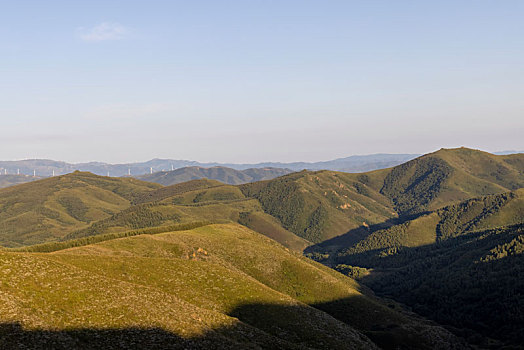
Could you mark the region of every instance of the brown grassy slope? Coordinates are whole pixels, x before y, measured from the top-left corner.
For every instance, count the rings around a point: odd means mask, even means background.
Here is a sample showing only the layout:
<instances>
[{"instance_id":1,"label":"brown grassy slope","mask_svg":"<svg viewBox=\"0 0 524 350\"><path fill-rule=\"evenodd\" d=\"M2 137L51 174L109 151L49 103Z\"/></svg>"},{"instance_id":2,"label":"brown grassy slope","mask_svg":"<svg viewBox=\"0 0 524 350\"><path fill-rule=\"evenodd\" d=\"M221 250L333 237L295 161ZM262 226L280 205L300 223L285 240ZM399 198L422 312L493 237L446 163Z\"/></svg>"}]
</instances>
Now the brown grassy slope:
<instances>
[{"instance_id":1,"label":"brown grassy slope","mask_svg":"<svg viewBox=\"0 0 524 350\"><path fill-rule=\"evenodd\" d=\"M124 238L47 254L0 253L10 271L1 276L0 295L6 295L12 306L0 306L7 310L16 310L9 313L2 311L0 315L11 315L7 320L20 321L25 328L109 328L154 327L164 329L185 339L205 339L212 334L225 346L234 340L242 347L258 345L264 348L278 347L321 348L369 348L373 346L353 328L358 329L382 345L432 348L436 338L444 349L458 344L455 338L441 328L402 314L363 293L353 280L288 250L275 242L240 225L209 225L188 231Z\"/></svg>"},{"instance_id":2,"label":"brown grassy slope","mask_svg":"<svg viewBox=\"0 0 524 350\"><path fill-rule=\"evenodd\" d=\"M153 327L165 330L187 340L195 340L198 344L201 338L212 340L212 348L233 347L325 348L373 348L373 344L349 326L258 281L211 251L206 250L207 246L191 240L192 231L154 236L142 236L105 242L95 245L49 254L3 254L1 262L10 268L7 274L2 275L1 294L11 303L0 306L3 321L20 322L24 328L55 329L127 329L133 327ZM198 239L218 235L230 240L245 240L257 246L267 239L257 240L258 235L239 226L214 226L194 232ZM257 322L248 321L251 314L244 309L249 306L256 308ZM277 248L278 253L286 253L282 248ZM236 314L242 308L243 315ZM217 245L216 241L207 244Z\"/></svg>"}]
</instances>

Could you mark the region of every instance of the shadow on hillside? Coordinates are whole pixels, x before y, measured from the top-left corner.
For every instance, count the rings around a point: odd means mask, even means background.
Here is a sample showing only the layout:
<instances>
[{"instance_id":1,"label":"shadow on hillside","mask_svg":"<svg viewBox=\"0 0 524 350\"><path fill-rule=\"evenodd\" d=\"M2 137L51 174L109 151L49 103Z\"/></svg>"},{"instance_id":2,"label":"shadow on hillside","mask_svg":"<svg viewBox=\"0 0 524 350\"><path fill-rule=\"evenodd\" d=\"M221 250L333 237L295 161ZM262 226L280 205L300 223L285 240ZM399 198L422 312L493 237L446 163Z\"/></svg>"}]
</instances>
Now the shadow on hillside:
<instances>
[{"instance_id":1,"label":"shadow on hillside","mask_svg":"<svg viewBox=\"0 0 524 350\"><path fill-rule=\"evenodd\" d=\"M524 254L519 253L518 239L524 231L524 224L517 224L509 227L468 233L433 244L411 248L404 247L392 255L382 256L383 249L341 257L336 262L354 266L369 267L375 269L371 274L360 279L361 283L368 286L380 296L391 298L411 307L417 313L445 325L457 335L466 338L472 343L482 346L488 346L487 339L480 336L489 337L513 345L523 343L524 315L522 291L524 287L524 280L518 277L524 273ZM500 251L497 247L501 247L506 250Z\"/></svg>"},{"instance_id":2,"label":"shadow on hillside","mask_svg":"<svg viewBox=\"0 0 524 350\"><path fill-rule=\"evenodd\" d=\"M387 306L379 304L371 305L369 299L363 296L357 296L311 305L315 309L323 311L339 321L351 326L369 339L381 349L432 349L437 345L444 349L468 349L468 345L462 340L435 323L419 318L415 321L405 314L401 315ZM285 307L278 305L247 304L236 308L230 315L271 334L280 334L287 340L295 344L301 341L306 340L316 348L341 349L340 345L333 344L329 345L329 339L316 339L319 334L312 333L310 329L300 326L306 320L298 318L304 315L296 315L296 307ZM283 331L282 325L276 319L295 325L293 333ZM347 348L354 349L354 345L346 343Z\"/></svg>"},{"instance_id":3,"label":"shadow on hillside","mask_svg":"<svg viewBox=\"0 0 524 350\"><path fill-rule=\"evenodd\" d=\"M26 330L18 323L2 323L0 327L0 349L54 349L58 350L65 349L168 349L203 348L207 345L205 338L201 340L185 339L159 328L138 328L116 329L96 329L88 328L64 330Z\"/></svg>"},{"instance_id":4,"label":"shadow on hillside","mask_svg":"<svg viewBox=\"0 0 524 350\"><path fill-rule=\"evenodd\" d=\"M464 344L441 328L429 328L422 323L417 323L417 327L406 327L406 320L392 315L384 305L385 311L369 311L370 304L365 298L360 296L314 305L310 307L302 305L254 304L241 305L228 314L242 321L234 325L210 330L201 335L187 338L161 328L146 328L136 327L117 329L84 328L57 330L33 329L24 329L20 323L0 323L0 349L172 349L366 349L375 347L374 343L384 349L431 349L433 344L432 336L428 336L428 331L437 332L444 348L463 348ZM347 328L335 319L352 326ZM328 317L324 312L330 314L336 319Z\"/></svg>"},{"instance_id":5,"label":"shadow on hillside","mask_svg":"<svg viewBox=\"0 0 524 350\"><path fill-rule=\"evenodd\" d=\"M377 269L385 268L388 269L399 268L421 262L425 260L430 260L430 265L434 265L438 267L444 267L457 262L457 256L461 258L461 263L473 263L482 257L489 253L489 251L498 245L507 244L516 236L512 233L518 230L523 230L524 224L516 224L503 229L488 229L480 231L469 232L434 243L415 247L399 247L394 254L382 255L388 248L373 249L364 252L338 256L336 260L337 263ZM374 278L370 276L359 280L364 282L368 279ZM449 256L454 250L454 257Z\"/></svg>"},{"instance_id":6,"label":"shadow on hillside","mask_svg":"<svg viewBox=\"0 0 524 350\"><path fill-rule=\"evenodd\" d=\"M308 247L303 252L304 254L317 252L319 253L323 253L327 251L333 252L342 248L348 248L362 240L374 232L394 226L416 218L423 215L431 213L426 211L411 215L406 215L401 217L389 219L377 224L369 225L368 227L360 226L343 234Z\"/></svg>"}]
</instances>

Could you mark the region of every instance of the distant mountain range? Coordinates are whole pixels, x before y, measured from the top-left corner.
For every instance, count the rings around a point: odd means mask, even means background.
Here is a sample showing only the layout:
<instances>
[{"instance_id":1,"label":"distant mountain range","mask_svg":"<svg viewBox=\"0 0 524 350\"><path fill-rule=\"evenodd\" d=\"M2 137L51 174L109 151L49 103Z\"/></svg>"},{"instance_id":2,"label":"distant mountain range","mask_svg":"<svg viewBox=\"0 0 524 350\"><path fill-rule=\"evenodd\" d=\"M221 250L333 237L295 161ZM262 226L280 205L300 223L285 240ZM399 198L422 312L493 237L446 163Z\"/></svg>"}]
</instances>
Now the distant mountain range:
<instances>
[{"instance_id":1,"label":"distant mountain range","mask_svg":"<svg viewBox=\"0 0 524 350\"><path fill-rule=\"evenodd\" d=\"M420 154L372 154L370 155L356 155L327 161L313 162L268 162L249 164L251 163L219 163L215 162L205 163L190 160L154 159L144 162L113 164L101 162L73 163L44 159L32 159L12 161L0 161L0 175L17 175L15 174L43 177L66 174L77 170L90 172L97 175L117 177L129 175L138 177L142 175L173 170L190 167L210 168L217 167L224 167L242 171L250 169L275 168L288 169L292 171L311 170L330 170L354 173L359 172L364 172L393 167L406 162L420 156ZM524 153L524 151L501 151L492 154L503 155L519 153ZM21 179L17 179L18 182L27 182Z\"/></svg>"},{"instance_id":2,"label":"distant mountain range","mask_svg":"<svg viewBox=\"0 0 524 350\"><path fill-rule=\"evenodd\" d=\"M352 156L328 161L316 162L294 162L290 163L270 162L251 164L217 163L203 163L189 160L155 159L144 162L117 164L112 164L100 162L76 163L76 164L44 159L36 159L12 161L0 161L0 174L18 174L43 176L45 177L55 175L70 173L76 170L90 172L98 175L115 177L128 175L137 176L162 171L167 171L187 167L200 167L204 168L219 167L225 167L237 170L268 168L282 168L294 171L307 170L330 170L350 172L363 172L395 166L417 157L419 154L375 154L371 155Z\"/></svg>"}]
</instances>

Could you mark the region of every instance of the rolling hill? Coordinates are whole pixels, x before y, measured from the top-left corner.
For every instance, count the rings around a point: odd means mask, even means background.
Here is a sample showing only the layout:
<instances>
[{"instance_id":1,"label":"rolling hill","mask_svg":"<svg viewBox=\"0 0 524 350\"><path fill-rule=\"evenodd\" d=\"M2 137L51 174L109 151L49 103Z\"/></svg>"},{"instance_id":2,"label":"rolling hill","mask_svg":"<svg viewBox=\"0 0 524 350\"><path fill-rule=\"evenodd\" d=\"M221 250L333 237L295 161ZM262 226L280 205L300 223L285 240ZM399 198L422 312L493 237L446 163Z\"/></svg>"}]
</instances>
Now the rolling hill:
<instances>
[{"instance_id":1,"label":"rolling hill","mask_svg":"<svg viewBox=\"0 0 524 350\"><path fill-rule=\"evenodd\" d=\"M412 216L478 196L502 193L524 187L524 154L504 155L495 155L475 150L461 148L459 149L444 149L415 159L393 168L358 174L350 174L328 171L309 172L305 171L270 180L239 186L246 196L257 199L261 204L265 212L277 218L285 228L310 241L317 243L350 232L354 237L346 236L348 246L368 233L368 226L377 225L383 227L408 219Z\"/></svg>"},{"instance_id":2,"label":"rolling hill","mask_svg":"<svg viewBox=\"0 0 524 350\"><path fill-rule=\"evenodd\" d=\"M257 199L266 213L271 215L280 221L283 227L299 236L312 242L319 242L345 233L349 230L365 225L377 224L397 216L389 200L377 191L358 181L354 174L350 174L327 171L312 172L304 171L284 176L273 180L241 185L240 188L247 197Z\"/></svg>"},{"instance_id":3,"label":"rolling hill","mask_svg":"<svg viewBox=\"0 0 524 350\"><path fill-rule=\"evenodd\" d=\"M432 323L402 312L393 305L388 306L370 295L351 279L286 249L276 242L237 224L206 225L190 230L114 239L48 253L0 251L0 347L22 347L37 343L55 348L98 348L154 346L158 348L250 348L315 349L336 348L340 349L407 348L462 348L465 344L446 330Z\"/></svg>"},{"instance_id":4,"label":"rolling hill","mask_svg":"<svg viewBox=\"0 0 524 350\"><path fill-rule=\"evenodd\" d=\"M181 168L171 171L163 171L135 177L144 181L158 183L166 186L186 182L192 180L207 178L207 179L216 180L226 184L235 185L271 179L288 174L293 171L288 169L274 168L254 168L243 170L236 170L231 168L215 166L210 168L196 167L187 167Z\"/></svg>"},{"instance_id":5,"label":"rolling hill","mask_svg":"<svg viewBox=\"0 0 524 350\"><path fill-rule=\"evenodd\" d=\"M265 234L294 249L304 248L311 243L318 243L340 236L345 238L340 244L348 246L369 235L369 227L384 228L424 212L479 195L500 193L520 187L523 183L523 154L498 156L469 149L440 150L393 168L358 174L351 174L329 171L303 171L282 176L275 179L245 184L236 187L224 185L210 180L194 181L165 187L150 185L137 181L145 187L133 192L133 198L126 198L116 207L106 207L105 212L80 220L69 213L65 216L58 214L66 204L53 205L49 203L38 209L38 218L26 223L44 222L44 227L31 233L33 238L25 243L40 243L50 239L64 237L80 230L84 234L94 234L181 223L198 220L230 220L243 223L256 230ZM3 232L18 232L25 226L16 224L17 211L4 211L0 217L0 224L4 227ZM48 233L61 228L61 235L49 235L42 239L37 238L42 231ZM208 169L196 168L198 172L207 171L222 173L222 168ZM0 192L0 198L11 193L24 193L17 189L12 192ZM114 183L120 183L120 179L111 178ZM122 179L124 185L132 179ZM45 180L52 182L61 177ZM25 240L19 240L17 244L22 244ZM40 198L36 203L47 200Z\"/></svg>"},{"instance_id":6,"label":"rolling hill","mask_svg":"<svg viewBox=\"0 0 524 350\"><path fill-rule=\"evenodd\" d=\"M70 239L96 235L103 233L119 232L156 226L160 227L201 221L214 222L232 221L240 223L279 242L292 250L301 251L311 243L283 228L277 220L264 212L256 199L248 198L235 186L223 184L215 180L202 179L160 188L149 192L145 192L135 197L132 206L103 220L98 221L85 228L70 233L63 239Z\"/></svg>"},{"instance_id":7,"label":"rolling hill","mask_svg":"<svg viewBox=\"0 0 524 350\"><path fill-rule=\"evenodd\" d=\"M475 231L487 230L524 223L524 188L511 192L475 198L428 213L419 216L388 228L372 231L369 235L351 247L342 249L338 253L336 262L367 267L374 266L380 259L389 255L393 255L405 248L412 248L441 243L449 239L468 234ZM324 245L329 246L327 241L315 247L310 247L311 252Z\"/></svg>"},{"instance_id":8,"label":"rolling hill","mask_svg":"<svg viewBox=\"0 0 524 350\"><path fill-rule=\"evenodd\" d=\"M400 215L418 213L424 210L433 210L451 203L456 202L477 196L499 193L524 187L524 154L506 155L494 155L481 151L464 148L457 149L444 149L418 158L391 169L387 174L383 181L381 192L393 201L395 208Z\"/></svg>"},{"instance_id":9,"label":"rolling hill","mask_svg":"<svg viewBox=\"0 0 524 350\"><path fill-rule=\"evenodd\" d=\"M156 184L148 183L133 179L118 179L98 176L87 173L76 172L68 175L54 177L6 188L0 190L0 245L9 246L27 245L39 243L60 238L70 232L86 226L93 222L109 217L129 207L134 197L142 193L150 191L161 186Z\"/></svg>"}]
</instances>

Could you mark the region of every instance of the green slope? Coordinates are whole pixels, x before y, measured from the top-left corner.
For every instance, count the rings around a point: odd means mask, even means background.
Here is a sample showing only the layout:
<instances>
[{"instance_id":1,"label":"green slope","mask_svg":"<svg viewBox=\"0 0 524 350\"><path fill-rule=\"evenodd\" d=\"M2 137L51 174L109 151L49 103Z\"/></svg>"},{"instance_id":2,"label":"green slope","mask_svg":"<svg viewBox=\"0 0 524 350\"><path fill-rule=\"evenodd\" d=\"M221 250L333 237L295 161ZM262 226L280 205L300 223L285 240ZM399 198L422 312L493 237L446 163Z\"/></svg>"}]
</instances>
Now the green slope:
<instances>
[{"instance_id":1,"label":"green slope","mask_svg":"<svg viewBox=\"0 0 524 350\"><path fill-rule=\"evenodd\" d=\"M149 339L160 346L207 348L311 348L368 349L380 345L389 348L433 348L436 338L443 348L460 348L463 344L445 330L425 321L402 314L363 292L356 282L336 272L289 251L277 243L240 225L224 224L201 227L188 231L131 237L48 253L28 253L0 252L0 299L0 317L3 346L8 347L28 339L76 346L102 344L113 341L137 346L141 338Z\"/></svg>"},{"instance_id":2,"label":"green slope","mask_svg":"<svg viewBox=\"0 0 524 350\"><path fill-rule=\"evenodd\" d=\"M395 254L404 247L417 247L442 242L448 239L474 231L524 223L524 188L516 191L476 198L442 208L438 210L387 228L374 231L353 246L343 249L337 254L336 263L373 267L377 261L386 256ZM317 248L311 251L322 251L322 244Z\"/></svg>"},{"instance_id":3,"label":"green slope","mask_svg":"<svg viewBox=\"0 0 524 350\"><path fill-rule=\"evenodd\" d=\"M40 243L65 236L69 232L86 226L93 222L106 218L128 207L135 196L141 193L150 191L160 186L156 184L152 184L133 179L120 179L97 176L89 173L76 172L71 174L49 178L6 188L0 190L0 245L13 246Z\"/></svg>"},{"instance_id":4,"label":"green slope","mask_svg":"<svg viewBox=\"0 0 524 350\"><path fill-rule=\"evenodd\" d=\"M293 171L287 169L275 168L255 168L243 170L237 170L230 168L218 166L208 168L193 166L195 167L186 167L170 171L165 171L139 176L137 178L145 181L157 183L167 186L171 185L199 179L206 179L217 180L223 183L233 185L241 184L258 181L271 179L288 174Z\"/></svg>"},{"instance_id":5,"label":"green slope","mask_svg":"<svg viewBox=\"0 0 524 350\"><path fill-rule=\"evenodd\" d=\"M258 199L265 212L277 218L286 229L312 242L319 243L350 231L358 239L366 235L367 227L378 224L389 225L388 221L400 216L403 221L415 215L478 196L501 193L517 189L524 186L524 154L497 156L484 152L463 148L458 149L444 149L415 159L396 167L359 174L347 174L327 171L295 173L272 180L242 185L240 187L246 196ZM354 243L353 239L341 244Z\"/></svg>"},{"instance_id":6,"label":"green slope","mask_svg":"<svg viewBox=\"0 0 524 350\"><path fill-rule=\"evenodd\" d=\"M261 204L265 212L276 218L281 222L283 227L299 236L312 242L319 242L347 232L349 230L364 225L373 225L397 216L389 200L366 184L358 180L359 176L355 174L348 174L329 171L310 172L304 171L277 178L273 180L241 185L240 188L246 196L257 199Z\"/></svg>"},{"instance_id":7,"label":"green slope","mask_svg":"<svg viewBox=\"0 0 524 350\"><path fill-rule=\"evenodd\" d=\"M425 210L433 210L449 204L477 196L499 193L524 187L524 154L499 156L480 151L464 148L457 149L445 149L420 157L391 169L385 178L380 191L394 202L395 208L400 215L416 214Z\"/></svg>"},{"instance_id":8,"label":"green slope","mask_svg":"<svg viewBox=\"0 0 524 350\"><path fill-rule=\"evenodd\" d=\"M98 221L85 228L75 231L64 237L70 239L112 232L119 232L150 227L166 226L183 223L187 223L204 220L214 222L230 221L239 222L283 244L290 249L301 251L311 243L284 229L277 220L264 212L257 200L248 198L235 186L225 185L213 180L195 180L184 183L160 188L136 197L132 206L103 220Z\"/></svg>"},{"instance_id":9,"label":"green slope","mask_svg":"<svg viewBox=\"0 0 524 350\"><path fill-rule=\"evenodd\" d=\"M294 249L302 249L311 242L318 243L348 233L338 245L350 245L369 234L369 228L384 228L398 222L396 218L400 216L402 221L427 210L431 210L478 195L501 193L521 186L523 182L522 155L496 156L483 152L466 149L440 150L396 167L360 174L349 174L327 171L294 173L274 179L241 185L237 187L223 185L215 180L201 179L165 187L150 185L130 179L104 179L115 186L129 187L127 197L114 191L113 198L103 198L102 194L90 194L81 189L84 180L69 183L70 189L48 185L57 180L49 179L25 190L16 188L9 193L0 191L0 197L8 197L8 203L19 193L25 197L31 197L33 192L46 192L30 206L16 206L23 211L6 210L0 216L0 228L4 238L0 243L7 245L38 243L70 234L74 237L155 226L205 220L229 220L240 222L281 242ZM103 177L95 177L90 185L94 184ZM50 201L41 204L46 195ZM135 191L131 184L140 184ZM100 188L106 193L112 189ZM81 175L68 175L72 179ZM30 226L32 232L24 232Z\"/></svg>"}]
</instances>

